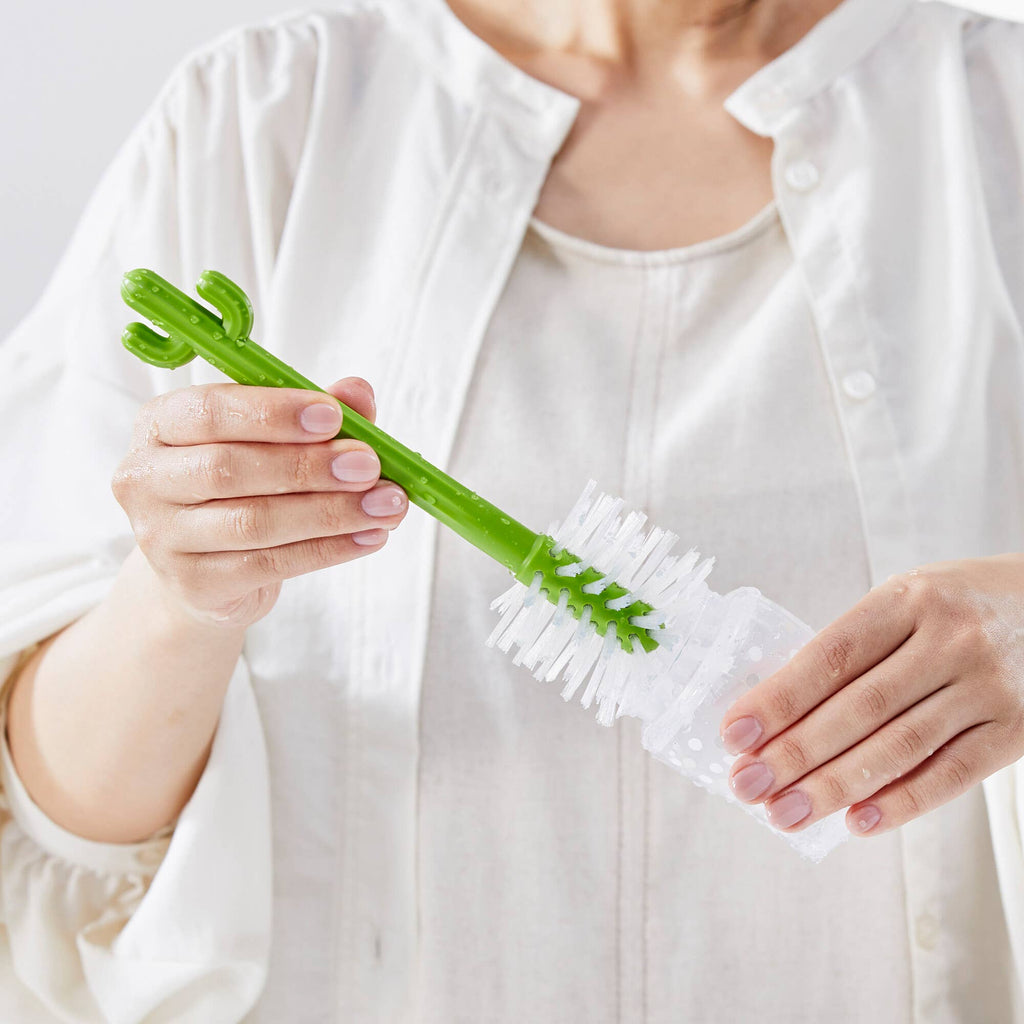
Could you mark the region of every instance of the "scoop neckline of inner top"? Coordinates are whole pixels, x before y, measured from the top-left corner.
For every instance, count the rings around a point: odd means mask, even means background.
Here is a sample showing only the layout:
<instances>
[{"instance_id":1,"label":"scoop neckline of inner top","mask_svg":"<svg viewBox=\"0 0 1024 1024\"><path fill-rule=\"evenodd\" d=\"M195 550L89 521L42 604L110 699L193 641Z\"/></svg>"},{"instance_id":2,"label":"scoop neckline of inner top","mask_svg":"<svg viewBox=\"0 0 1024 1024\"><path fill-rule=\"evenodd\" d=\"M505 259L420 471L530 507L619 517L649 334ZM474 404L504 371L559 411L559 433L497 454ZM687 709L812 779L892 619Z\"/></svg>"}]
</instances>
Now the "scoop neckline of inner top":
<instances>
[{"instance_id":1,"label":"scoop neckline of inner top","mask_svg":"<svg viewBox=\"0 0 1024 1024\"><path fill-rule=\"evenodd\" d=\"M734 250L752 241L778 221L776 203L773 199L747 222L731 232L685 246L656 250L639 250L611 247L569 234L533 216L529 219L529 227L555 248L566 250L598 262L634 266L659 266L688 262Z\"/></svg>"}]
</instances>

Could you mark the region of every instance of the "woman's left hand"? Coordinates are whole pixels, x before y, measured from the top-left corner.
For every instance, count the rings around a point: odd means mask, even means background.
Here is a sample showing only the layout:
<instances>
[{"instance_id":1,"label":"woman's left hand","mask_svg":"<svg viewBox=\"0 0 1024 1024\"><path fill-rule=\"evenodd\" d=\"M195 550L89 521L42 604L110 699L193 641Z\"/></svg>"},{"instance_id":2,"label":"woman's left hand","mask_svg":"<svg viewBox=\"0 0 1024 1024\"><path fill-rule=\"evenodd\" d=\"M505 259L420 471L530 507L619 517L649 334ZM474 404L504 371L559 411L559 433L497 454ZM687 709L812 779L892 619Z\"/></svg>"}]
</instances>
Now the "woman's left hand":
<instances>
[{"instance_id":1,"label":"woman's left hand","mask_svg":"<svg viewBox=\"0 0 1024 1024\"><path fill-rule=\"evenodd\" d=\"M1024 554L930 564L890 578L810 641L788 664L736 701L722 721L722 737L731 753L744 753L731 768L730 784L738 797L748 803L765 802L770 822L781 830L796 831L848 805L847 826L855 834L879 834L899 826L944 803L1024 755Z\"/></svg>"}]
</instances>

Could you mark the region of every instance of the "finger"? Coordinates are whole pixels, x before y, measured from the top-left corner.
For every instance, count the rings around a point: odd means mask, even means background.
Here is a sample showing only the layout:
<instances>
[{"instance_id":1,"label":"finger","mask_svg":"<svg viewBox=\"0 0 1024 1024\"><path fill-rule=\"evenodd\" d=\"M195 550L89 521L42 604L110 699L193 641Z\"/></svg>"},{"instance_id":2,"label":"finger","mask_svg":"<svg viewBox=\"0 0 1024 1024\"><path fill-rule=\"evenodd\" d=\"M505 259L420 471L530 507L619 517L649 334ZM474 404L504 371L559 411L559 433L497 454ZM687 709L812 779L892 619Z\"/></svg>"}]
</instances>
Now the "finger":
<instances>
[{"instance_id":1,"label":"finger","mask_svg":"<svg viewBox=\"0 0 1024 1024\"><path fill-rule=\"evenodd\" d=\"M193 445L218 442L247 441L283 443L299 443L329 439L339 432L342 419L340 406L329 394L298 389L256 387L237 384L211 384L191 387L168 393L157 398L146 406L147 436L150 442L168 445Z\"/></svg>"},{"instance_id":2,"label":"finger","mask_svg":"<svg viewBox=\"0 0 1024 1024\"><path fill-rule=\"evenodd\" d=\"M871 796L869 800L851 806L846 817L847 826L855 835L876 835L892 830L955 798L1010 762L1012 758L1008 753L1004 728L994 722L984 722L973 726L952 739L910 773Z\"/></svg>"},{"instance_id":3,"label":"finger","mask_svg":"<svg viewBox=\"0 0 1024 1024\"><path fill-rule=\"evenodd\" d=\"M827 764L806 775L794 786L787 787L766 802L765 807L770 823L783 830L802 828L842 808L866 799L892 782L912 771L929 758L934 752L966 729L978 723L979 716L971 703L958 698L955 687L949 686L931 695L866 739Z\"/></svg>"},{"instance_id":4,"label":"finger","mask_svg":"<svg viewBox=\"0 0 1024 1024\"><path fill-rule=\"evenodd\" d=\"M282 546L246 551L227 551L193 555L192 574L205 579L231 579L233 588L249 590L353 560L383 548L391 531L381 528L372 528L355 534L312 538Z\"/></svg>"},{"instance_id":5,"label":"finger","mask_svg":"<svg viewBox=\"0 0 1024 1024\"><path fill-rule=\"evenodd\" d=\"M749 802L764 801L871 736L888 723L949 682L949 672L943 660L936 657L934 643L917 632L890 656L812 710L799 721L758 748L754 753L743 755L734 762L730 774L730 784L739 799Z\"/></svg>"},{"instance_id":6,"label":"finger","mask_svg":"<svg viewBox=\"0 0 1024 1024\"><path fill-rule=\"evenodd\" d=\"M339 493L286 494L221 500L183 507L176 513L173 523L175 550L193 553L247 550L280 546L312 538L348 534L372 528L392 529L400 523L408 507L405 492L394 483L386 482L363 494Z\"/></svg>"},{"instance_id":7,"label":"finger","mask_svg":"<svg viewBox=\"0 0 1024 1024\"><path fill-rule=\"evenodd\" d=\"M913 603L908 598L906 585L895 578L874 590L800 649L789 663L739 698L729 709L722 721L721 736L726 749L734 754L757 748L798 721L813 708L880 662L902 645L914 630L916 619Z\"/></svg>"},{"instance_id":8,"label":"finger","mask_svg":"<svg viewBox=\"0 0 1024 1024\"><path fill-rule=\"evenodd\" d=\"M328 387L327 391L355 411L371 422L375 422L377 412L374 391L370 384L364 379L359 377L349 377L338 381Z\"/></svg>"},{"instance_id":9,"label":"finger","mask_svg":"<svg viewBox=\"0 0 1024 1024\"><path fill-rule=\"evenodd\" d=\"M150 449L138 456L149 465L150 490L156 498L172 504L191 505L226 498L321 491L365 491L375 485L380 476L380 463L375 453L365 444L348 438L312 444L272 444L253 442L236 442Z\"/></svg>"}]
</instances>

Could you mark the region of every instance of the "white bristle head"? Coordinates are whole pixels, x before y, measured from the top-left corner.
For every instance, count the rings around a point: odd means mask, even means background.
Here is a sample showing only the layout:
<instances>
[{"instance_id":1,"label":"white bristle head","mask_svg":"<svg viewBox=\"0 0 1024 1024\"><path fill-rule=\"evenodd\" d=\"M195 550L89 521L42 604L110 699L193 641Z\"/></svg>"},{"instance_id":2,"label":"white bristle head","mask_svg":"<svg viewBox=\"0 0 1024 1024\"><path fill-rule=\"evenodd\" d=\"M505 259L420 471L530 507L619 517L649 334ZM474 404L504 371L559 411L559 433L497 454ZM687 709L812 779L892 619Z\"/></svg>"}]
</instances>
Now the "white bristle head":
<instances>
[{"instance_id":1,"label":"white bristle head","mask_svg":"<svg viewBox=\"0 0 1024 1024\"><path fill-rule=\"evenodd\" d=\"M613 622L602 637L592 621L590 604L584 605L578 622L569 607L569 592L541 593L541 573L537 573L529 588L517 583L491 604L501 617L487 643L506 652L516 647L514 662L530 668L538 679L565 681L561 694L567 701L579 693L585 707L598 702L598 721L610 725L619 714L632 713L655 692L667 691L664 682L679 651L677 620L686 623L707 587L702 583L713 565L711 558L702 561L693 549L680 556L672 553L678 536L661 528L650 526L644 513L624 510L623 500L596 492L596 483L590 481L564 521L551 528L554 557L572 555L574 560L555 569L553 576L570 580L593 568L602 576L580 588L597 602L614 582L627 591L604 602L611 611L622 611L638 600L652 607L651 612L629 618L630 625L653 632L659 644L652 652L644 652L634 639L634 653L624 650Z\"/></svg>"}]
</instances>

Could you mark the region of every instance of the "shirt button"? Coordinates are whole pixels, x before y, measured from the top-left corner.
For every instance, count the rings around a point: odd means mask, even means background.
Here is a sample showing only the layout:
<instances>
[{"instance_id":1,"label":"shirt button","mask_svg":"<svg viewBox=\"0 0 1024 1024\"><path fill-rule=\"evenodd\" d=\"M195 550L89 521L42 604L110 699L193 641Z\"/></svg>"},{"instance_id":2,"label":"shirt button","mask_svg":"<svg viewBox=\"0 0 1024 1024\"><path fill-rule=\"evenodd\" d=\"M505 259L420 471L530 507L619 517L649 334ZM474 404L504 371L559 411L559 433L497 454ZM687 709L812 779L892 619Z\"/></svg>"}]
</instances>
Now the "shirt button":
<instances>
[{"instance_id":1,"label":"shirt button","mask_svg":"<svg viewBox=\"0 0 1024 1024\"><path fill-rule=\"evenodd\" d=\"M496 200L502 200L508 197L512 190L512 186L505 175L494 166L486 166L481 171L480 176L481 186L485 194Z\"/></svg>"},{"instance_id":2,"label":"shirt button","mask_svg":"<svg viewBox=\"0 0 1024 1024\"><path fill-rule=\"evenodd\" d=\"M933 915L925 913L916 918L914 930L916 943L922 949L926 951L934 950L938 942L940 930L939 923Z\"/></svg>"},{"instance_id":3,"label":"shirt button","mask_svg":"<svg viewBox=\"0 0 1024 1024\"><path fill-rule=\"evenodd\" d=\"M847 396L853 399L862 400L871 396L876 390L876 380L869 372L861 370L850 373L843 378L841 383L842 389Z\"/></svg>"},{"instance_id":4,"label":"shirt button","mask_svg":"<svg viewBox=\"0 0 1024 1024\"><path fill-rule=\"evenodd\" d=\"M808 160L800 160L792 163L785 169L784 178L789 187L796 191L802 192L809 191L817 185L820 177L818 169L815 164Z\"/></svg>"}]
</instances>

